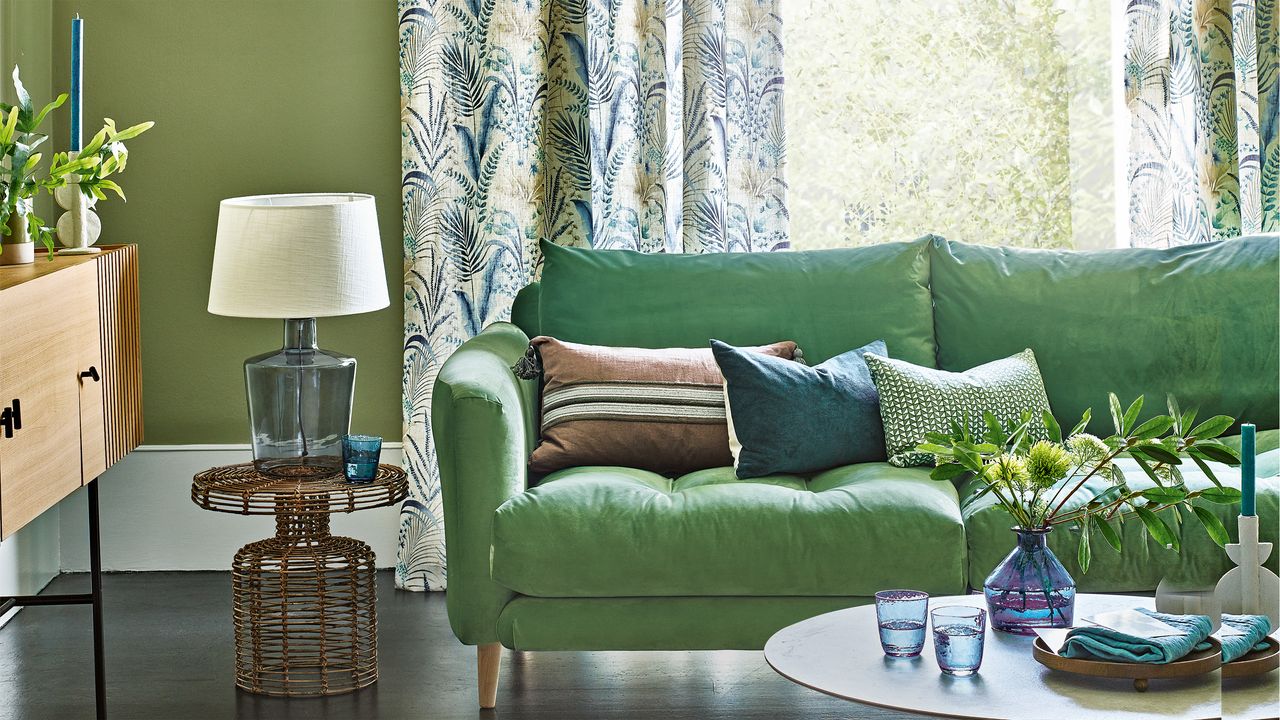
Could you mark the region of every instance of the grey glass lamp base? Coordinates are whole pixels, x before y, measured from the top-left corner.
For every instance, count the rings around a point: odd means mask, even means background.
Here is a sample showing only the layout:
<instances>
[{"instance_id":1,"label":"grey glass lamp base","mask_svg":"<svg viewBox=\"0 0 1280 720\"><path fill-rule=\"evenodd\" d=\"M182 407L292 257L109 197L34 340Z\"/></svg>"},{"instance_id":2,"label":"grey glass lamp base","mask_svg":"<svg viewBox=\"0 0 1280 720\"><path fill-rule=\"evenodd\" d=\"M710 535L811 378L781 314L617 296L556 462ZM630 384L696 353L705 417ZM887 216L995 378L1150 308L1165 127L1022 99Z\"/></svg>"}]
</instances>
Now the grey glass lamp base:
<instances>
[{"instance_id":1,"label":"grey glass lamp base","mask_svg":"<svg viewBox=\"0 0 1280 720\"><path fill-rule=\"evenodd\" d=\"M356 366L355 358L317 348L315 318L284 319L284 343L280 350L250 358L245 361L245 374L255 468L262 472L282 476L325 475L341 471L342 438L349 430Z\"/></svg>"}]
</instances>

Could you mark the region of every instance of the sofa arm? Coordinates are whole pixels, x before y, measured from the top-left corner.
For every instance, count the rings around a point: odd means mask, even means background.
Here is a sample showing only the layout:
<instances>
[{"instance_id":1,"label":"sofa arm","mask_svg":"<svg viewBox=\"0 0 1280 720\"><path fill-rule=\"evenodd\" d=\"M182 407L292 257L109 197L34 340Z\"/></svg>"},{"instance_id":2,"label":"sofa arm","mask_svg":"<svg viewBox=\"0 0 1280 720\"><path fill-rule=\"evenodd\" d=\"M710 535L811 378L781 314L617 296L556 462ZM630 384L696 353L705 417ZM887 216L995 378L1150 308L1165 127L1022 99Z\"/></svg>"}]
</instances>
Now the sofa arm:
<instances>
[{"instance_id":1,"label":"sofa arm","mask_svg":"<svg viewBox=\"0 0 1280 720\"><path fill-rule=\"evenodd\" d=\"M511 368L527 350L529 339L518 327L508 323L495 323L459 347L443 365L435 383L431 410L432 428L441 478L448 570L447 606L450 624L456 636L465 644L476 645L497 642L497 618L513 593L490 579L491 532L495 509L509 498L526 490L527 459L538 436L535 424L538 381L517 379Z\"/></svg>"}]
</instances>

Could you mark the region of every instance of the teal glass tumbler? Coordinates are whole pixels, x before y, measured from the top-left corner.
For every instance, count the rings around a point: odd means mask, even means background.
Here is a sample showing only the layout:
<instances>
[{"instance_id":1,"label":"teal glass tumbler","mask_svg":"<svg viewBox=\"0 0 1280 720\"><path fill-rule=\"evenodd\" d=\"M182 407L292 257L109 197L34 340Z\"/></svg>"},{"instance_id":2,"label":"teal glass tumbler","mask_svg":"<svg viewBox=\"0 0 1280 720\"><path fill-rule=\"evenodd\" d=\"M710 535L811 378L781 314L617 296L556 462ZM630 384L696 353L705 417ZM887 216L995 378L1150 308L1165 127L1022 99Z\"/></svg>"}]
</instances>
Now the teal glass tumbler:
<instances>
[{"instance_id":1,"label":"teal glass tumbler","mask_svg":"<svg viewBox=\"0 0 1280 720\"><path fill-rule=\"evenodd\" d=\"M944 606L930 611L936 660L943 673L957 677L969 676L977 673L982 663L986 620L986 613L984 609L967 606Z\"/></svg>"},{"instance_id":2,"label":"teal glass tumbler","mask_svg":"<svg viewBox=\"0 0 1280 720\"><path fill-rule=\"evenodd\" d=\"M881 645L886 656L902 658L914 658L920 654L925 640L927 612L929 596L926 592L911 590L886 590L875 593L876 612Z\"/></svg>"},{"instance_id":3,"label":"teal glass tumbler","mask_svg":"<svg viewBox=\"0 0 1280 720\"><path fill-rule=\"evenodd\" d=\"M349 434L344 436L342 444L344 475L349 482L356 483L365 483L373 481L377 476L382 442L382 438L378 436Z\"/></svg>"}]
</instances>

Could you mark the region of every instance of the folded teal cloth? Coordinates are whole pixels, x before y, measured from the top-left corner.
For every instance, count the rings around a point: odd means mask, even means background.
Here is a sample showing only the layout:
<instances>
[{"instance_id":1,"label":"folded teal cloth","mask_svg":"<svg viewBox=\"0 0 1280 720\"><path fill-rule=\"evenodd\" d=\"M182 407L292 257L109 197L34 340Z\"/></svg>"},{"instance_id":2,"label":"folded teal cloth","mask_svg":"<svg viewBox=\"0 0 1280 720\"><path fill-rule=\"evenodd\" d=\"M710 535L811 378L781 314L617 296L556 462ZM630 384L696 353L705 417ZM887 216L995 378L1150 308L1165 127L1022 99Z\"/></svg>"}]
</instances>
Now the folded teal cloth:
<instances>
[{"instance_id":1,"label":"folded teal cloth","mask_svg":"<svg viewBox=\"0 0 1280 720\"><path fill-rule=\"evenodd\" d=\"M1081 626L1071 630L1059 652L1061 656L1071 658L1097 659L1118 662L1163 664L1175 661L1201 646L1208 647L1206 640L1212 630L1212 624L1209 617L1197 615L1173 615L1160 613L1137 607L1137 611L1172 626L1180 632L1176 635L1152 638L1137 637L1099 626Z\"/></svg>"},{"instance_id":2,"label":"folded teal cloth","mask_svg":"<svg viewBox=\"0 0 1280 720\"><path fill-rule=\"evenodd\" d=\"M1232 662L1251 651L1266 649L1267 643L1261 641L1271 632L1271 624L1268 617L1255 615L1239 615L1223 614L1221 618L1223 627L1229 627L1244 633L1243 635L1219 636L1222 648L1223 662Z\"/></svg>"}]
</instances>

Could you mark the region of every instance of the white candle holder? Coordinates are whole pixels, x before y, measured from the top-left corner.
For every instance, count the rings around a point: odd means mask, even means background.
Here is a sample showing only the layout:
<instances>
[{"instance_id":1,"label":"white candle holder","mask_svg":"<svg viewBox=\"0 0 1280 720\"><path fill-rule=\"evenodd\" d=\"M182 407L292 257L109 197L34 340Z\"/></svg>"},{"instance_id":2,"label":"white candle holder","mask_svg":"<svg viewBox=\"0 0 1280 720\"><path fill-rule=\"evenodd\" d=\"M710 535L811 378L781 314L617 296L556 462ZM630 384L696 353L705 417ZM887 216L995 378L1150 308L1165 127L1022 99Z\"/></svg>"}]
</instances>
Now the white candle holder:
<instances>
[{"instance_id":1,"label":"white candle holder","mask_svg":"<svg viewBox=\"0 0 1280 720\"><path fill-rule=\"evenodd\" d=\"M57 188L54 192L55 200L59 206L68 211L60 216L56 224L56 229L59 241L65 247L57 252L63 255L92 254L98 253L102 250L93 246L100 236L101 230L101 220L92 209L97 199L91 196L86 196L79 186L79 176L72 175L65 186ZM77 153L70 153L73 158Z\"/></svg>"},{"instance_id":2,"label":"white candle holder","mask_svg":"<svg viewBox=\"0 0 1280 720\"><path fill-rule=\"evenodd\" d=\"M1263 615L1269 617L1273 628L1280 627L1280 577L1262 565L1272 552L1272 543L1258 541L1258 516L1242 516L1238 518L1239 542L1226 545L1226 554L1237 566L1226 573L1216 586L1216 595L1223 613L1236 614Z\"/></svg>"},{"instance_id":3,"label":"white candle holder","mask_svg":"<svg viewBox=\"0 0 1280 720\"><path fill-rule=\"evenodd\" d=\"M1213 633L1221 627L1221 607L1214 586L1205 587L1184 584L1163 578L1158 585L1155 596L1155 605L1158 612L1176 615L1184 615L1191 614L1210 617Z\"/></svg>"}]
</instances>

